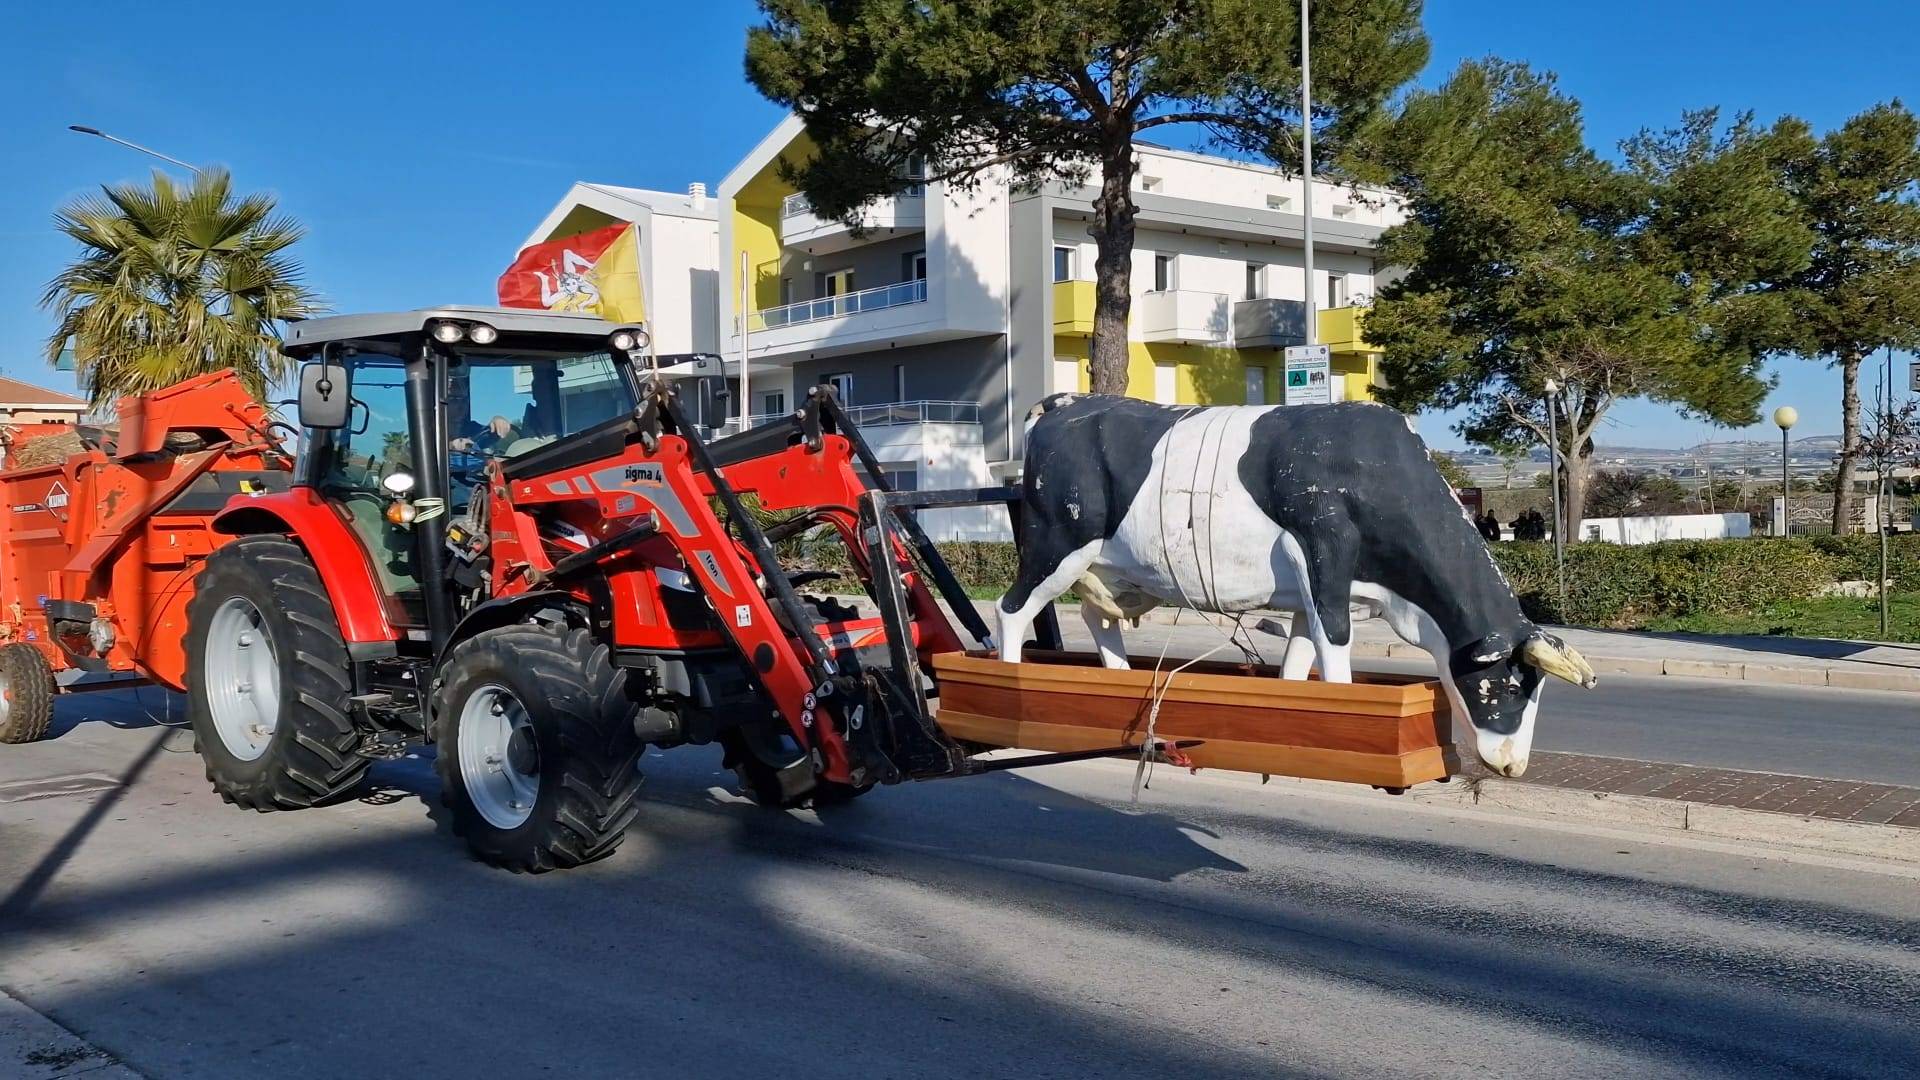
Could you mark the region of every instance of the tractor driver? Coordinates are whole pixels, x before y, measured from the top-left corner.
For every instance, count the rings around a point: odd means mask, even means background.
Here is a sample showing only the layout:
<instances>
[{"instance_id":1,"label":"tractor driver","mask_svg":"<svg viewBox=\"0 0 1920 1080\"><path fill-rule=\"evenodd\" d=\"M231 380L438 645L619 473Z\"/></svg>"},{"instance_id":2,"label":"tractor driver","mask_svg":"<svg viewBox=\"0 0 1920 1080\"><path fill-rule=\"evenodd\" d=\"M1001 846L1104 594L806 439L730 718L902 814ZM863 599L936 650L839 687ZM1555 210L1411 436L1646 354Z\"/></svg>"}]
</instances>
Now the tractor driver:
<instances>
[{"instance_id":1,"label":"tractor driver","mask_svg":"<svg viewBox=\"0 0 1920 1080\"><path fill-rule=\"evenodd\" d=\"M450 440L449 449L456 452L479 453L495 456L502 456L508 446L521 437L519 429L503 415L496 415L485 425L479 425L469 421L470 432Z\"/></svg>"}]
</instances>

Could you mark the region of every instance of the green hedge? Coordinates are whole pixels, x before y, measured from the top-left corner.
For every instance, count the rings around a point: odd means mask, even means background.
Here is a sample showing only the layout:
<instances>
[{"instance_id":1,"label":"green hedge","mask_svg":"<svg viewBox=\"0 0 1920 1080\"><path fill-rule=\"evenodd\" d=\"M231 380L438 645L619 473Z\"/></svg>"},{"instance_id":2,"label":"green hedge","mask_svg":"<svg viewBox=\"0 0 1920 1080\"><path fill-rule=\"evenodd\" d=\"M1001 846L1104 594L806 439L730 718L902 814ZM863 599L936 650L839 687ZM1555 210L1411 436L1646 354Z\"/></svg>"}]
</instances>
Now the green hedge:
<instances>
[{"instance_id":1,"label":"green hedge","mask_svg":"<svg viewBox=\"0 0 1920 1080\"><path fill-rule=\"evenodd\" d=\"M1594 542L1573 545L1568 551L1566 610L1560 608L1550 543L1499 543L1492 550L1529 616L1539 621L1616 628L1638 627L1656 619L1701 614L1738 614L1813 596L1824 586L1842 580L1872 580L1877 567L1878 538L1870 536L1817 536L1812 538L1674 541L1632 547ZM996 593L1010 586L1018 561L1011 543L966 541L938 544L962 584L981 593ZM1902 535L1889 540L1889 572L1897 591L1920 591L1920 535ZM803 562L819 569L845 569L844 549L835 541L807 545Z\"/></svg>"}]
</instances>

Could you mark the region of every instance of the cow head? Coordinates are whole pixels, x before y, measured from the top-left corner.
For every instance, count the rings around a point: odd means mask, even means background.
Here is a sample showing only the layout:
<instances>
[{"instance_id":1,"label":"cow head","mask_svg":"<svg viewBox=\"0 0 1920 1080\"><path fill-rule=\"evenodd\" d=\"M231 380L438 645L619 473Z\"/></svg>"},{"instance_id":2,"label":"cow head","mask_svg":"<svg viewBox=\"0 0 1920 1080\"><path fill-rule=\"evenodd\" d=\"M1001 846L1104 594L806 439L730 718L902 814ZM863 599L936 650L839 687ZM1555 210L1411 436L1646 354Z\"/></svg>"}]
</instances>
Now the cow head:
<instances>
[{"instance_id":1,"label":"cow head","mask_svg":"<svg viewBox=\"0 0 1920 1080\"><path fill-rule=\"evenodd\" d=\"M1450 662L1450 689L1455 709L1473 724L1477 756L1493 771L1504 776L1520 776L1528 762L1541 689L1548 674L1591 689L1597 680L1586 660L1558 638L1534 627L1516 644L1504 634L1494 633L1470 646L1455 651Z\"/></svg>"}]
</instances>

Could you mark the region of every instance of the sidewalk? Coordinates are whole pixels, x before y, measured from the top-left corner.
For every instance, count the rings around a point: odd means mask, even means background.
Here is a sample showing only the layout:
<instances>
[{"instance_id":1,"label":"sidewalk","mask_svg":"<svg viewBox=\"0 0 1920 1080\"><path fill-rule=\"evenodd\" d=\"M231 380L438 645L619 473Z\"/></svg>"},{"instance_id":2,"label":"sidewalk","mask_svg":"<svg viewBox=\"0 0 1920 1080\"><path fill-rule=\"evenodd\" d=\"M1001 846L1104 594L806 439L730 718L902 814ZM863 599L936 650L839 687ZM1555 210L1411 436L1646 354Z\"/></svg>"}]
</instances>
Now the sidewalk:
<instances>
[{"instance_id":1,"label":"sidewalk","mask_svg":"<svg viewBox=\"0 0 1920 1080\"><path fill-rule=\"evenodd\" d=\"M1824 685L1850 689L1920 692L1920 645L1885 644L1831 639L1613 631L1570 627L1548 628L1578 650L1600 674L1667 675L1798 685ZM1354 656L1429 660L1426 652L1402 641L1379 619L1355 623ZM1230 626L1231 619L1164 608L1148 613L1142 623L1159 625L1208 621ZM1078 627L1081 617L1078 605L1055 605L1064 628ZM992 601L974 601L990 629L998 625ZM1264 616L1248 616L1243 623L1251 630ZM863 597L843 597L845 601L870 607Z\"/></svg>"}]
</instances>

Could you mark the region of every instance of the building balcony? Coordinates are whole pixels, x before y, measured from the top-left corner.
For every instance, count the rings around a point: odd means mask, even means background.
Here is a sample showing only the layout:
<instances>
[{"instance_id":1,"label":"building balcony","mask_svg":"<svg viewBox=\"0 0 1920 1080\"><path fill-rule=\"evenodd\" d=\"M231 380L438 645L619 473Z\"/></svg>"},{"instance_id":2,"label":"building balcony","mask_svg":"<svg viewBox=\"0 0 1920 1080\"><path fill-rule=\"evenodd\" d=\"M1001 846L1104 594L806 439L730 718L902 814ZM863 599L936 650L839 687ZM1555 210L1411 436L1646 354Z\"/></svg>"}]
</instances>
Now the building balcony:
<instances>
[{"instance_id":1,"label":"building balcony","mask_svg":"<svg viewBox=\"0 0 1920 1080\"><path fill-rule=\"evenodd\" d=\"M1053 332L1058 335L1091 336L1094 327L1095 282L1082 280L1068 280L1053 283Z\"/></svg>"},{"instance_id":2,"label":"building balcony","mask_svg":"<svg viewBox=\"0 0 1920 1080\"><path fill-rule=\"evenodd\" d=\"M925 302L928 298L927 280L919 279L815 300L799 302L753 312L749 317L749 329L756 333L775 330Z\"/></svg>"},{"instance_id":3,"label":"building balcony","mask_svg":"<svg viewBox=\"0 0 1920 1080\"><path fill-rule=\"evenodd\" d=\"M980 424L981 405L976 401L915 400L911 401L842 407L852 423L862 429L895 428L929 424L968 425L977 428ZM748 416L746 426L755 428L783 421L794 415L789 411L785 412L755 414ZM738 419L731 419L718 427L702 429L710 438L733 433L743 429Z\"/></svg>"},{"instance_id":4,"label":"building balcony","mask_svg":"<svg viewBox=\"0 0 1920 1080\"><path fill-rule=\"evenodd\" d=\"M1165 290L1145 293L1137 302L1139 335L1142 341L1202 344L1220 344L1228 338L1230 324L1229 303L1226 294L1185 290Z\"/></svg>"},{"instance_id":5,"label":"building balcony","mask_svg":"<svg viewBox=\"0 0 1920 1080\"><path fill-rule=\"evenodd\" d=\"M1233 306L1233 334L1235 345L1240 348L1281 348L1304 344L1306 318L1304 301L1273 298L1258 298L1236 302Z\"/></svg>"},{"instance_id":6,"label":"building balcony","mask_svg":"<svg viewBox=\"0 0 1920 1080\"><path fill-rule=\"evenodd\" d=\"M915 185L894 195L879 199L863 208L849 222L823 217L815 213L805 196L797 193L786 197L782 205L780 228L781 243L786 247L797 248L812 254L827 254L906 233L924 231L926 221L924 187Z\"/></svg>"},{"instance_id":7,"label":"building balcony","mask_svg":"<svg viewBox=\"0 0 1920 1080\"><path fill-rule=\"evenodd\" d=\"M1362 325L1366 309L1361 307L1348 306L1319 310L1318 316L1319 343L1328 346L1332 352L1375 352L1380 351L1364 339Z\"/></svg>"}]
</instances>

